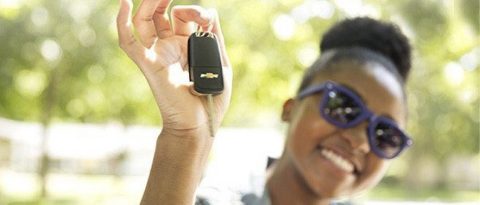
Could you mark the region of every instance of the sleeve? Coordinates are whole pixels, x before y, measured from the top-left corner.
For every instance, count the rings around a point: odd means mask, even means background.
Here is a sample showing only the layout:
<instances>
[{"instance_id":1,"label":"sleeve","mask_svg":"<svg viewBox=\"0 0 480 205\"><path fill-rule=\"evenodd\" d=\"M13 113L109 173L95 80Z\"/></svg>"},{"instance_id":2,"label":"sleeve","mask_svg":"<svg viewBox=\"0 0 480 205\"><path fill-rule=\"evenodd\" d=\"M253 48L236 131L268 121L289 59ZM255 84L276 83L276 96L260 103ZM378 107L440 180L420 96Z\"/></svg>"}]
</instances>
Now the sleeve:
<instances>
[{"instance_id":1,"label":"sleeve","mask_svg":"<svg viewBox=\"0 0 480 205\"><path fill-rule=\"evenodd\" d=\"M228 188L229 187L201 187L197 192L196 196L195 205L244 205L241 201L241 195L237 192Z\"/></svg>"}]
</instances>

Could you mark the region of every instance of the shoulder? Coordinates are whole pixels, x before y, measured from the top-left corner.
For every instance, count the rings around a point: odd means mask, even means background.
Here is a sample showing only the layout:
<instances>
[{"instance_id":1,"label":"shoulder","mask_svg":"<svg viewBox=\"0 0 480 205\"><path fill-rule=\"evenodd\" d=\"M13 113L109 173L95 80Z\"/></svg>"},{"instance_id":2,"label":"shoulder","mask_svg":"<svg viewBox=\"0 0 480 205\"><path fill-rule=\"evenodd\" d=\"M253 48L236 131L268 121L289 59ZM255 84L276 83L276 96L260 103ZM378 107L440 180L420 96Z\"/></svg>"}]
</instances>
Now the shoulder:
<instances>
[{"instance_id":1,"label":"shoulder","mask_svg":"<svg viewBox=\"0 0 480 205\"><path fill-rule=\"evenodd\" d=\"M214 187L210 187L206 188L204 187L200 189L199 189L196 196L196 200L195 205L222 205L226 204L237 205L244 205L241 200L241 195L237 191L230 189L226 188Z\"/></svg>"},{"instance_id":2,"label":"shoulder","mask_svg":"<svg viewBox=\"0 0 480 205\"><path fill-rule=\"evenodd\" d=\"M196 201L195 205L226 205L224 204L233 205L268 205L270 204L260 203L260 201L264 198L265 176L263 175L251 175L245 179L240 177L233 181L227 182L227 180L218 180L217 176L214 179L206 177L202 182L199 187L196 194ZM244 183L240 183L241 180Z\"/></svg>"},{"instance_id":3,"label":"shoulder","mask_svg":"<svg viewBox=\"0 0 480 205\"><path fill-rule=\"evenodd\" d=\"M213 205L217 204L226 205L233 204L250 205L254 198L262 196L264 190L266 175L267 160L269 156L276 156L281 154L283 142L277 139L282 139L282 134L274 130L265 130L261 129L257 131L237 129L222 129L223 133L219 132L219 136L215 138L215 143L212 148L211 157L203 178L197 190L196 197L198 205L205 204L209 204ZM274 149L265 150L265 146L272 147L278 147L278 150ZM274 141L278 146L273 146L271 141Z\"/></svg>"},{"instance_id":4,"label":"shoulder","mask_svg":"<svg viewBox=\"0 0 480 205\"><path fill-rule=\"evenodd\" d=\"M196 201L195 205L226 205L224 204L233 205L269 205L264 203L259 203L262 199L264 195L264 179L257 179L253 178L249 180L252 186L244 187L246 186L234 186L223 184L216 183L210 184L205 183L201 184L196 194Z\"/></svg>"},{"instance_id":5,"label":"shoulder","mask_svg":"<svg viewBox=\"0 0 480 205\"><path fill-rule=\"evenodd\" d=\"M197 195L195 205L223 205L227 204L236 205L271 205L270 200L267 193L262 194L264 195L258 195L254 193L236 193L230 192L232 193L221 193L217 195Z\"/></svg>"}]
</instances>

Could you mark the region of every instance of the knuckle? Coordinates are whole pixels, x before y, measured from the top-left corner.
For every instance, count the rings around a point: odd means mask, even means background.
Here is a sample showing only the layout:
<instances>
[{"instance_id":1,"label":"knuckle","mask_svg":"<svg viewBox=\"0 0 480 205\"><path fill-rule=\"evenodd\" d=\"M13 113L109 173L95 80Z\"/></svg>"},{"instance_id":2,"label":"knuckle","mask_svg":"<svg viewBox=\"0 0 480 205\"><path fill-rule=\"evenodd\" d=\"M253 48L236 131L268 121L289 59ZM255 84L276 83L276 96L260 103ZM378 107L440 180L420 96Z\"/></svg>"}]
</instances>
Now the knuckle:
<instances>
[{"instance_id":1,"label":"knuckle","mask_svg":"<svg viewBox=\"0 0 480 205\"><path fill-rule=\"evenodd\" d=\"M153 21L153 15L145 16L143 16L135 15L132 19L133 24L136 26L137 26L144 22L149 22Z\"/></svg>"},{"instance_id":2,"label":"knuckle","mask_svg":"<svg viewBox=\"0 0 480 205\"><path fill-rule=\"evenodd\" d=\"M167 10L168 6L159 6L155 11L155 13L164 14Z\"/></svg>"},{"instance_id":3,"label":"knuckle","mask_svg":"<svg viewBox=\"0 0 480 205\"><path fill-rule=\"evenodd\" d=\"M140 20L138 16L137 15L132 18L132 22L136 27L140 22Z\"/></svg>"},{"instance_id":4,"label":"knuckle","mask_svg":"<svg viewBox=\"0 0 480 205\"><path fill-rule=\"evenodd\" d=\"M120 49L121 47L124 51L128 51L130 47L132 47L134 43L135 45L136 40L134 39L130 39L128 40L120 40L119 43Z\"/></svg>"}]
</instances>

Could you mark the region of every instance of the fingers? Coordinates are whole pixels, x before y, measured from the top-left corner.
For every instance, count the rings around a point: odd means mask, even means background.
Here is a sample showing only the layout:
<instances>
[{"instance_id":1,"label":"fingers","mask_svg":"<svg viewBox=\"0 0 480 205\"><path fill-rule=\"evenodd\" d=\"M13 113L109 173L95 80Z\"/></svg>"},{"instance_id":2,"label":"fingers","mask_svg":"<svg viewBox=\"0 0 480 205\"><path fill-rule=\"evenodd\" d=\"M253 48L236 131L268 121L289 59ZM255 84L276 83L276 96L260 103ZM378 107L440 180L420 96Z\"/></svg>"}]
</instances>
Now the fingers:
<instances>
[{"instance_id":1,"label":"fingers","mask_svg":"<svg viewBox=\"0 0 480 205\"><path fill-rule=\"evenodd\" d=\"M170 26L169 20L167 15L165 15L167 9L169 5L168 4L164 5L160 4L157 8L153 16L153 19L155 26L156 31L158 38L165 38L169 37L173 35L173 33Z\"/></svg>"},{"instance_id":2,"label":"fingers","mask_svg":"<svg viewBox=\"0 0 480 205\"><path fill-rule=\"evenodd\" d=\"M220 24L217 13L215 9L211 9L207 10L201 7L197 6L176 6L172 8L172 16L173 20L174 34L179 35L188 36L195 31L189 24L191 22L195 22L205 30L212 25L211 30L217 37L222 58L222 65L229 67L230 63L225 48L223 35L221 29Z\"/></svg>"},{"instance_id":3,"label":"fingers","mask_svg":"<svg viewBox=\"0 0 480 205\"><path fill-rule=\"evenodd\" d=\"M168 33L169 28L165 28L165 20L168 25L168 21L164 15L164 14L167 9L170 2L169 0L143 0L140 5L136 14L133 19L133 22L137 31L139 35L140 40L145 47L150 48L158 37L157 32L158 30L162 33ZM155 20L158 22L159 28L156 28L154 18L158 20Z\"/></svg>"},{"instance_id":4,"label":"fingers","mask_svg":"<svg viewBox=\"0 0 480 205\"><path fill-rule=\"evenodd\" d=\"M189 6L176 6L172 8L172 16L173 20L174 34L178 35L187 36L194 32L194 29L190 26L190 22L195 22L200 26L204 28L208 27L209 23L211 22L213 17L206 10L199 6L191 5Z\"/></svg>"},{"instance_id":5,"label":"fingers","mask_svg":"<svg viewBox=\"0 0 480 205\"><path fill-rule=\"evenodd\" d=\"M119 12L117 18L117 27L120 47L126 52L129 57L135 60L145 55L145 49L135 38L133 34L131 22L132 4L131 0L120 0L120 7Z\"/></svg>"},{"instance_id":6,"label":"fingers","mask_svg":"<svg viewBox=\"0 0 480 205\"><path fill-rule=\"evenodd\" d=\"M139 57L145 57L147 49L151 47L157 38L165 38L174 35L188 36L195 31L188 23L195 22L205 30L210 26L212 31L217 37L222 58L222 65L229 67L230 63L227 55L223 37L217 12L213 9L207 10L199 6L176 6L172 8L173 28L173 32L170 26L168 18L165 14L170 3L170 0L143 0L133 20L133 22L138 32L141 43L136 40L132 30L132 19L131 15L133 6L131 0L120 0L121 4L119 13L117 17L117 25L120 45L133 60L140 59Z\"/></svg>"}]
</instances>

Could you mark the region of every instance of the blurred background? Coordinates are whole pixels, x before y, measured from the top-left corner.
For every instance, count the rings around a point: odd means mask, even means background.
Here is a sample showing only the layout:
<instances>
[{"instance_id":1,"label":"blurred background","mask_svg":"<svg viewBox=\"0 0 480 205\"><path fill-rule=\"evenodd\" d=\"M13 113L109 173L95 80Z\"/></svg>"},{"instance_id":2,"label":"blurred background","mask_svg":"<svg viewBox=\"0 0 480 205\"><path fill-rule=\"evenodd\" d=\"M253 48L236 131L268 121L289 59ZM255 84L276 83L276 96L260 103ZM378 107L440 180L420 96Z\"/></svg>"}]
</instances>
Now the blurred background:
<instances>
[{"instance_id":1,"label":"blurred background","mask_svg":"<svg viewBox=\"0 0 480 205\"><path fill-rule=\"evenodd\" d=\"M281 106L287 98L294 95L303 72L319 54L320 35L338 20L356 16L369 16L397 23L410 39L414 47L414 64L407 88L410 113L408 129L414 139L414 146L394 162L380 185L371 191L358 196L354 201L366 204L460 203L477 204L480 200L479 106L480 71L479 0L305 0L231 0L225 1L199 0L193 1L175 1L174 4L197 4L217 9L222 23L227 49L235 70L233 100L212 151L208 173L217 175L224 182L245 186L257 183L251 176L260 176L264 170L267 157L278 157L282 150L285 128L280 119ZM154 150L154 143L161 128L161 118L145 79L136 67L118 47L115 21L118 5L117 0L0 0L0 205L27 204L138 204L144 189Z\"/></svg>"}]
</instances>

